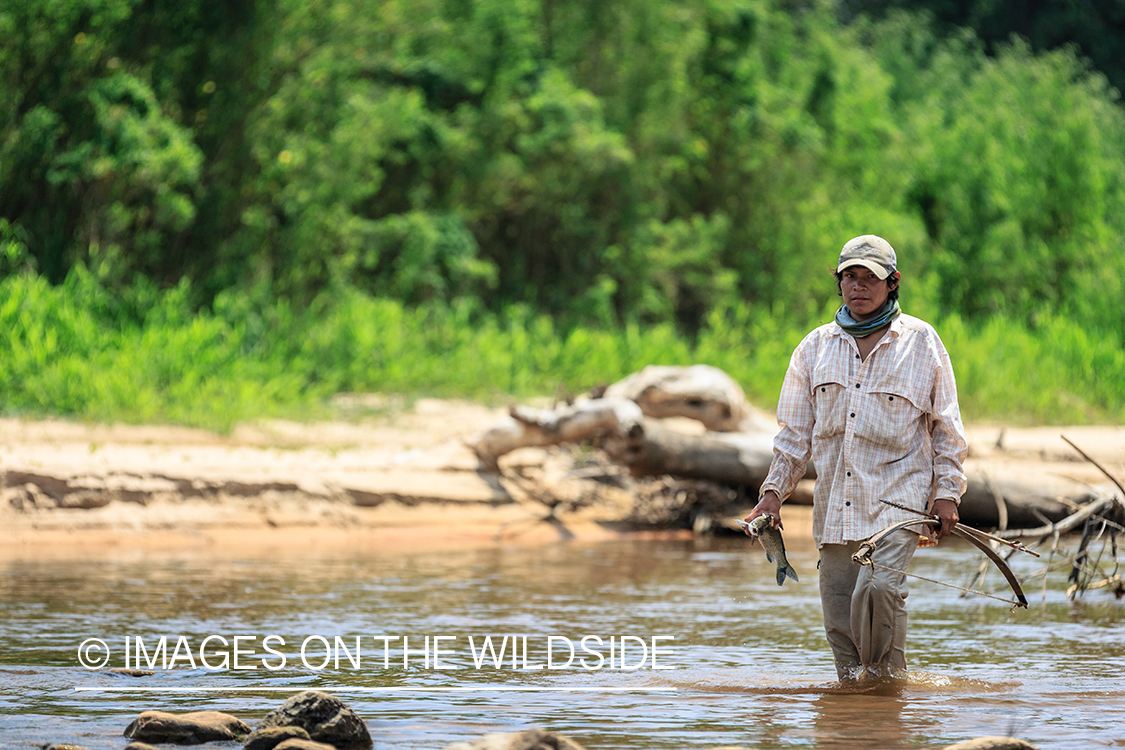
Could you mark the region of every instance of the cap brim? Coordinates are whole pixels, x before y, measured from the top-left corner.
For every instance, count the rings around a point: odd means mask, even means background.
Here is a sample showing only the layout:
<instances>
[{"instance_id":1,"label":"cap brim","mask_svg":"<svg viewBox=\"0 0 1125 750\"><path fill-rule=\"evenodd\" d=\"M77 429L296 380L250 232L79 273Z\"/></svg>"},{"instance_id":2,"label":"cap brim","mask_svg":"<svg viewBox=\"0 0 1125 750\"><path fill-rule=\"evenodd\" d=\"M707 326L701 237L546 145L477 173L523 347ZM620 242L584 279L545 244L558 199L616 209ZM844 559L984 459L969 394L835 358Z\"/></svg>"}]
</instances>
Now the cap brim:
<instances>
[{"instance_id":1,"label":"cap brim","mask_svg":"<svg viewBox=\"0 0 1125 750\"><path fill-rule=\"evenodd\" d=\"M849 259L839 264L837 272L842 273L846 268L859 266L866 268L872 271L880 280L884 280L892 273L886 268L874 260L860 259Z\"/></svg>"}]
</instances>

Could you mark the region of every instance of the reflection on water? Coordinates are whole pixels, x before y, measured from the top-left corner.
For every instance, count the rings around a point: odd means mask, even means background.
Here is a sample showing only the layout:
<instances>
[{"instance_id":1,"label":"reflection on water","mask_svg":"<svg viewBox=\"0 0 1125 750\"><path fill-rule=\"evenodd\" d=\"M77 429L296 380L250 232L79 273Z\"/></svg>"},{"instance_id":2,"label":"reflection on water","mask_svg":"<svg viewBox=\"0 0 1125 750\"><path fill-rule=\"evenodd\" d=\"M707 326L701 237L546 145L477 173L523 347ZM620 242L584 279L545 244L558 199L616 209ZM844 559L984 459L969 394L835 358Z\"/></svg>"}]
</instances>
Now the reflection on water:
<instances>
[{"instance_id":1,"label":"reflection on water","mask_svg":"<svg viewBox=\"0 0 1125 750\"><path fill-rule=\"evenodd\" d=\"M4 562L0 588L0 746L30 748L54 741L118 750L124 726L144 709L229 711L252 723L292 693L307 688L333 689L367 721L379 748L438 748L479 734L538 726L571 736L590 748L883 748L937 747L981 735L1019 735L1044 748L1125 747L1118 718L1125 703L1125 605L1107 596L1067 603L1056 580L1044 603L1013 613L1000 604L918 581L910 585L909 680L845 688L833 682L835 671L821 630L814 549L793 542L790 557L802 580L778 587L762 552L739 537L698 541L633 541L524 546L388 555L373 551L301 551L267 557L170 553L142 558L119 552L93 561L23 560ZM141 638L151 659L162 635L170 657L182 638L174 669L141 679L79 666L77 648L85 639L101 638L112 652L108 667L124 666L124 638ZM915 556L915 572L960 583L975 566L975 552L945 543ZM208 670L198 663L200 644L214 634L203 656L216 665L239 648L240 669ZM505 654L498 667L491 655L475 666L485 636ZM314 667L338 651L323 671L303 667L301 645ZM444 649L433 669L433 647Z\"/></svg>"}]
</instances>

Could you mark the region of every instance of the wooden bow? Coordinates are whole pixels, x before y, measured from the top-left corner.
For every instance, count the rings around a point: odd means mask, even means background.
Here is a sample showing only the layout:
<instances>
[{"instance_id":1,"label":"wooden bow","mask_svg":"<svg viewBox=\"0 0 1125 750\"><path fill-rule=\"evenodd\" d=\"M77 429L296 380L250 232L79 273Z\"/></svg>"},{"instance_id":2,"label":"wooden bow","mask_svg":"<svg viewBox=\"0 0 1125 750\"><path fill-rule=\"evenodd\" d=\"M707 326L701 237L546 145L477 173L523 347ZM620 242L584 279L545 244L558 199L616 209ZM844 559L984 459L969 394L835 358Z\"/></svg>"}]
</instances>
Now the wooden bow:
<instances>
[{"instance_id":1,"label":"wooden bow","mask_svg":"<svg viewBox=\"0 0 1125 750\"><path fill-rule=\"evenodd\" d=\"M1012 605L1012 611L1020 607L1027 608L1028 603L1018 580L1004 559L999 556L988 541L997 541L1018 550L1037 556L1035 552L1026 548L1022 543L1002 539L959 523L954 526L952 533L968 541L984 553L1002 573L1015 595L1016 600L1005 599L982 591L967 588L875 564L870 558L880 542L891 533L915 524L940 528L941 522L937 517L886 501L882 501L887 504L917 513L924 518L900 521L877 533L861 543L859 548L852 558L853 562L862 565L868 565L976 595L988 597Z\"/></svg>"}]
</instances>

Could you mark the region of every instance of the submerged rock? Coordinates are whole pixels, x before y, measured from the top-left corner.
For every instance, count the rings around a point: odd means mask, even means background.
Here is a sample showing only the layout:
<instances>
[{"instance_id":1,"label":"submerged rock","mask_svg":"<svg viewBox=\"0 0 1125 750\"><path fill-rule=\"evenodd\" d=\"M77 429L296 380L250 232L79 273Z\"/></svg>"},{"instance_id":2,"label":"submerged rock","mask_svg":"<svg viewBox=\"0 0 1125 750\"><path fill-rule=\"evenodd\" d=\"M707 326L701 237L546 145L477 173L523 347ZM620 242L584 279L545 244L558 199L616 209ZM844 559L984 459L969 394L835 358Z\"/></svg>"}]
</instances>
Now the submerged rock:
<instances>
[{"instance_id":1,"label":"submerged rock","mask_svg":"<svg viewBox=\"0 0 1125 750\"><path fill-rule=\"evenodd\" d=\"M216 711L191 712L182 714L175 714L159 711L144 711L124 731L124 737L144 742L187 744L200 744L213 741L232 741L249 733L251 728L236 717Z\"/></svg>"},{"instance_id":2,"label":"submerged rock","mask_svg":"<svg viewBox=\"0 0 1125 750\"><path fill-rule=\"evenodd\" d=\"M279 727L297 726L306 730L312 740L332 745L341 750L361 750L372 747L372 739L366 726L354 711L334 696L318 691L305 691L289 698L282 706L266 715L255 731Z\"/></svg>"},{"instance_id":3,"label":"submerged rock","mask_svg":"<svg viewBox=\"0 0 1125 750\"><path fill-rule=\"evenodd\" d=\"M1023 740L1017 738L989 736L974 739L948 746L943 750L1036 750L1035 746Z\"/></svg>"},{"instance_id":4,"label":"submerged rock","mask_svg":"<svg viewBox=\"0 0 1125 750\"><path fill-rule=\"evenodd\" d=\"M290 739L312 740L305 728L293 725L289 726L265 728L257 728L245 739L244 750L273 750L277 745Z\"/></svg>"},{"instance_id":5,"label":"submerged rock","mask_svg":"<svg viewBox=\"0 0 1125 750\"><path fill-rule=\"evenodd\" d=\"M449 746L444 750L584 750L583 746L564 736L555 734L539 729L532 729L521 732L487 734L472 742L459 742Z\"/></svg>"},{"instance_id":6,"label":"submerged rock","mask_svg":"<svg viewBox=\"0 0 1125 750\"><path fill-rule=\"evenodd\" d=\"M129 743L123 750L161 750L153 745L143 742L134 741Z\"/></svg>"},{"instance_id":7,"label":"submerged rock","mask_svg":"<svg viewBox=\"0 0 1125 750\"><path fill-rule=\"evenodd\" d=\"M307 739L290 738L275 746L275 750L338 750L335 746L329 744Z\"/></svg>"},{"instance_id":8,"label":"submerged rock","mask_svg":"<svg viewBox=\"0 0 1125 750\"><path fill-rule=\"evenodd\" d=\"M156 674L154 670L147 670L134 668L120 667L117 667L106 670L111 673L134 677L152 676Z\"/></svg>"}]
</instances>

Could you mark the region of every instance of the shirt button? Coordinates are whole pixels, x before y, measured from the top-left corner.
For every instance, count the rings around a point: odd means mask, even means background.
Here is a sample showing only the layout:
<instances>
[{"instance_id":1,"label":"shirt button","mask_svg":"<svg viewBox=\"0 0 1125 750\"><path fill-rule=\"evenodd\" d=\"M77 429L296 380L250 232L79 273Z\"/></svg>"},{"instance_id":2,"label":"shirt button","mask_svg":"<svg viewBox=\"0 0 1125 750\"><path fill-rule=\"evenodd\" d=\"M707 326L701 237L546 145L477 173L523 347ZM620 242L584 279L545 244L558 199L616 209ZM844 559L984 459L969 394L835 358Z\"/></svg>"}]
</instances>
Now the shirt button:
<instances>
[{"instance_id":1,"label":"shirt button","mask_svg":"<svg viewBox=\"0 0 1125 750\"><path fill-rule=\"evenodd\" d=\"M853 475L852 474L850 471L845 474L849 477Z\"/></svg>"},{"instance_id":2,"label":"shirt button","mask_svg":"<svg viewBox=\"0 0 1125 750\"><path fill-rule=\"evenodd\" d=\"M857 389L860 388L860 384L858 382L855 386Z\"/></svg>"},{"instance_id":3,"label":"shirt button","mask_svg":"<svg viewBox=\"0 0 1125 750\"><path fill-rule=\"evenodd\" d=\"M851 413L850 416L852 418L853 418L857 415L855 413Z\"/></svg>"},{"instance_id":4,"label":"shirt button","mask_svg":"<svg viewBox=\"0 0 1125 750\"><path fill-rule=\"evenodd\" d=\"M855 356L856 359L859 359L861 355L857 354Z\"/></svg>"},{"instance_id":5,"label":"shirt button","mask_svg":"<svg viewBox=\"0 0 1125 750\"><path fill-rule=\"evenodd\" d=\"M846 501L845 504L846 506L850 507L851 504L850 501Z\"/></svg>"}]
</instances>

